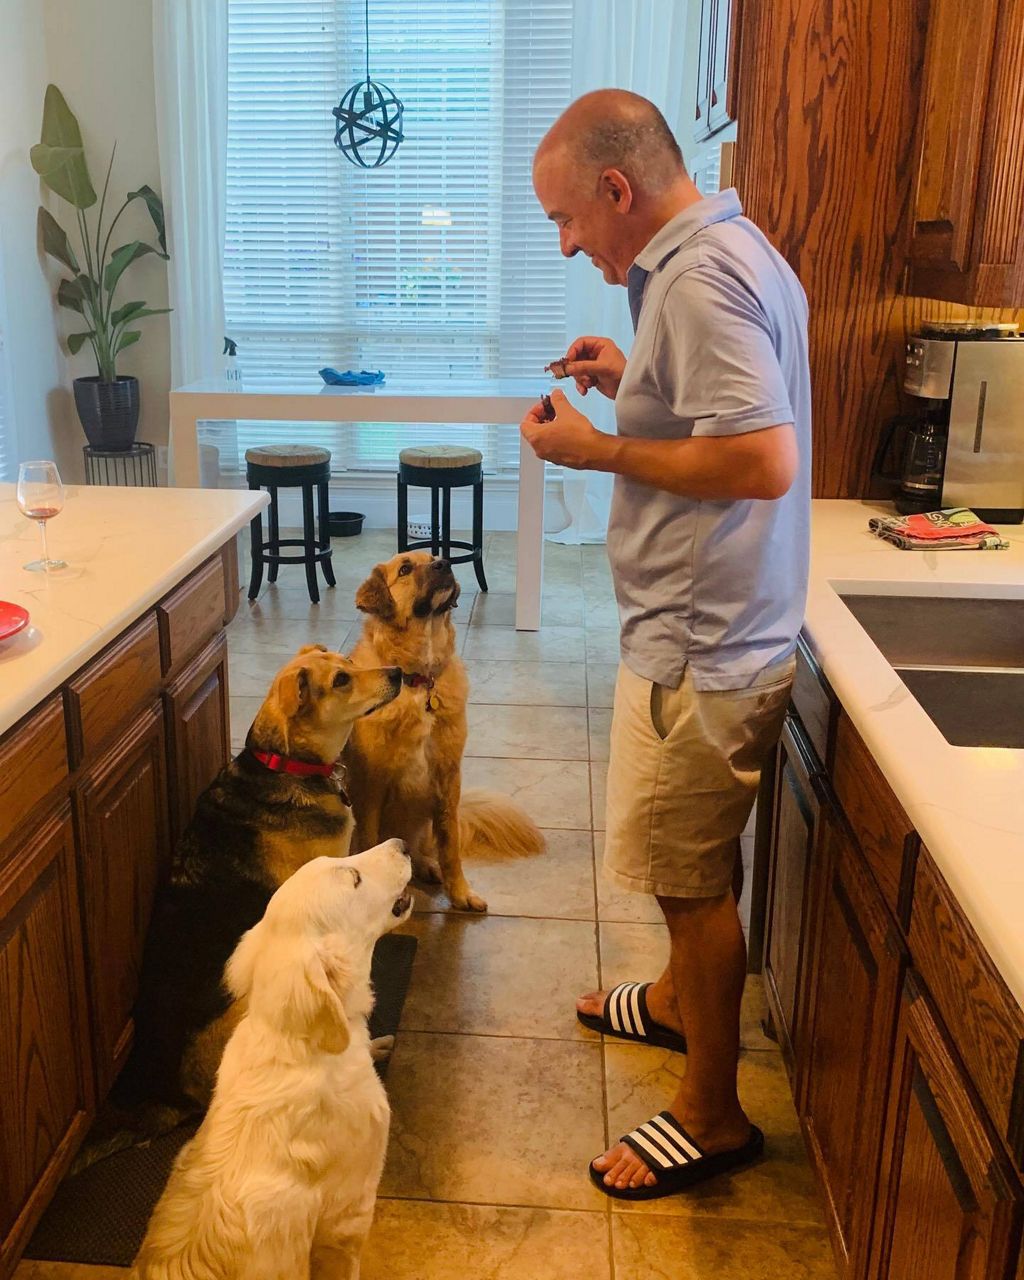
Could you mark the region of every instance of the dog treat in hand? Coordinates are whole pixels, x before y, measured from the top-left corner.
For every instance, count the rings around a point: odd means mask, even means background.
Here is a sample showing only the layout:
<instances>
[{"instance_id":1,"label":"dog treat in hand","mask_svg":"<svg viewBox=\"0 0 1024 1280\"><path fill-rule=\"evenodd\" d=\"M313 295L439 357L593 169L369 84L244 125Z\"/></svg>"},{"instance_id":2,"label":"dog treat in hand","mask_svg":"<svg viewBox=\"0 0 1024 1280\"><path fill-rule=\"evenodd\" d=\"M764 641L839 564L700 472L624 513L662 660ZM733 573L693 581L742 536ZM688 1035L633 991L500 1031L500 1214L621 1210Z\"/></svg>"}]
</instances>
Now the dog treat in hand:
<instances>
[{"instance_id":1,"label":"dog treat in hand","mask_svg":"<svg viewBox=\"0 0 1024 1280\"><path fill-rule=\"evenodd\" d=\"M563 357L553 361L548 365L544 367L544 370L551 373L552 377L557 380L566 379L569 375L566 367L567 363L567 359Z\"/></svg>"},{"instance_id":2,"label":"dog treat in hand","mask_svg":"<svg viewBox=\"0 0 1024 1280\"><path fill-rule=\"evenodd\" d=\"M544 421L552 421L556 415L550 396L546 394L542 394L541 401L544 411Z\"/></svg>"}]
</instances>

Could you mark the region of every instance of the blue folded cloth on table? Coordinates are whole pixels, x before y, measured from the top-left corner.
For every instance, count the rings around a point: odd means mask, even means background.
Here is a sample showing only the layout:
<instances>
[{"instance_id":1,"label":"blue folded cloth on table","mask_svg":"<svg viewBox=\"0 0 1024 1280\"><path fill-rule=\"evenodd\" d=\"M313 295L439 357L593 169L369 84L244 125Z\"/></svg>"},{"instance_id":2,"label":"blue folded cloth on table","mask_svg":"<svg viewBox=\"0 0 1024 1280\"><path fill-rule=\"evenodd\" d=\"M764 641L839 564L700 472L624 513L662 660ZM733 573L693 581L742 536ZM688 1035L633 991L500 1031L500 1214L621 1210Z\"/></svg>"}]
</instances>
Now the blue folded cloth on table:
<instances>
[{"instance_id":1,"label":"blue folded cloth on table","mask_svg":"<svg viewBox=\"0 0 1024 1280\"><path fill-rule=\"evenodd\" d=\"M318 372L327 385L354 386L370 386L382 384L385 380L385 374L380 371L373 372L364 370L340 372L331 368L323 368Z\"/></svg>"}]
</instances>

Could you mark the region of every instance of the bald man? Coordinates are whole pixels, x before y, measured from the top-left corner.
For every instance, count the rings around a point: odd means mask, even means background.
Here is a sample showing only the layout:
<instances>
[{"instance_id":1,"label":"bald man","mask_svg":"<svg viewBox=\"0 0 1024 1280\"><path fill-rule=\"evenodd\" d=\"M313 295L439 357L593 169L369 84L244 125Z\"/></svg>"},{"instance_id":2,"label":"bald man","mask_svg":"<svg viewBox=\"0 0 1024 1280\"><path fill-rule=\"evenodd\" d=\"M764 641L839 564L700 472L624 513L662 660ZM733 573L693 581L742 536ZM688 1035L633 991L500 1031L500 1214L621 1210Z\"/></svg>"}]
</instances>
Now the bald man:
<instances>
[{"instance_id":1,"label":"bald man","mask_svg":"<svg viewBox=\"0 0 1024 1280\"><path fill-rule=\"evenodd\" d=\"M586 254L610 284L626 287L635 333L629 358L607 337L579 336L567 350L567 372L584 395L593 389L615 401L617 434L602 433L556 390L551 422L539 403L521 425L537 456L564 467L609 471L616 476L607 544L622 628L608 770L605 874L623 889L656 895L669 933L670 963L654 982L630 982L577 999L577 1017L603 1034L687 1053L685 1076L666 1109L622 1138L589 1166L593 1183L610 1196L635 1200L672 1195L759 1157L764 1137L746 1116L737 1094L739 1020L747 957L732 879L763 762L777 741L789 694L806 592L809 534L810 401L806 296L791 269L743 213L732 189L704 199L686 173L677 143L655 105L636 95L607 89L575 101L541 141L532 174L537 198L557 228L563 255Z\"/></svg>"}]
</instances>

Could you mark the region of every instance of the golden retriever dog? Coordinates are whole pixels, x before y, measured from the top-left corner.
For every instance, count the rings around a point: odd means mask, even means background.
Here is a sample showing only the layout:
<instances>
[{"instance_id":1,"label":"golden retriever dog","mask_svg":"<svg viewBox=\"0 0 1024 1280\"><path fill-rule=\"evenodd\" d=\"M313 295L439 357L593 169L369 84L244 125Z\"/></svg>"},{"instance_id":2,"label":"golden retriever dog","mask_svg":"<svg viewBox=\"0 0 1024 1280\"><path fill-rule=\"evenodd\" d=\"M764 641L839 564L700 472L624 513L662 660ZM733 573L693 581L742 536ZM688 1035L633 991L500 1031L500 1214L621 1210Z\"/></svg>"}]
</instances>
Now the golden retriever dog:
<instances>
[{"instance_id":1,"label":"golden retriever dog","mask_svg":"<svg viewBox=\"0 0 1024 1280\"><path fill-rule=\"evenodd\" d=\"M460 588L449 564L425 551L402 553L375 568L356 593L356 606L368 616L350 657L359 667L399 666L404 673L402 693L373 717L355 724L344 755L356 823L355 839L363 849L385 836L401 836L409 848L417 878L442 882L453 908L483 912L488 904L470 888L463 871L461 854L480 846L515 854L537 853L543 848L543 839L534 823L505 797L484 792L461 792L461 764L467 733L468 676L457 652L451 612L457 603Z\"/></svg>"},{"instance_id":2,"label":"golden retriever dog","mask_svg":"<svg viewBox=\"0 0 1024 1280\"><path fill-rule=\"evenodd\" d=\"M147 938L135 1016L136 1040L127 1066L115 1087L113 1103L139 1120L117 1117L121 1123L147 1131L165 1129L184 1114L207 1107L223 1049L239 1015L221 986L225 965L242 934L260 919L274 891L298 869L318 856L342 857L349 852L354 820L336 763L356 722L399 694L402 674L394 665L370 670L316 644L302 648L277 674L247 736L246 745L201 796L194 815L179 844L174 871L158 896Z\"/></svg>"},{"instance_id":3,"label":"golden retriever dog","mask_svg":"<svg viewBox=\"0 0 1024 1280\"><path fill-rule=\"evenodd\" d=\"M407 888L412 869L401 841L392 840L347 859L319 857L301 867L272 897L263 919L244 935L228 964L226 979L232 995L246 1008L225 1049L209 1111L195 1137L180 1151L131 1273L140 1280L357 1280L362 1246L372 1222L376 1192L384 1161L390 1115L386 1094L372 1063L367 1022L373 1003L369 972L374 944L380 936L409 917L413 904Z\"/></svg>"}]
</instances>

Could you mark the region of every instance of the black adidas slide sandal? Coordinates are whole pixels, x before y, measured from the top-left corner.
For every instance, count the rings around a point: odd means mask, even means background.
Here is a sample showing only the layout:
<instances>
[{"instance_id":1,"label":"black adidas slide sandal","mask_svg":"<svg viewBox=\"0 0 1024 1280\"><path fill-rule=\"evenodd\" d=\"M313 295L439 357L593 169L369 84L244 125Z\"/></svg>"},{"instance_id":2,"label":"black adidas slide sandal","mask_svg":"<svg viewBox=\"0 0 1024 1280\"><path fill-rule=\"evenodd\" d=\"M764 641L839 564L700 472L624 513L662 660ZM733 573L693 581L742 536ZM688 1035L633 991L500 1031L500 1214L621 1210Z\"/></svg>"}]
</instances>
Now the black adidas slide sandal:
<instances>
[{"instance_id":1,"label":"black adidas slide sandal","mask_svg":"<svg viewBox=\"0 0 1024 1280\"><path fill-rule=\"evenodd\" d=\"M642 1159L657 1179L654 1185L620 1188L604 1183L605 1173L598 1171L591 1162L589 1169L590 1177L596 1187L610 1197L633 1201L653 1200L685 1191L718 1175L741 1168L754 1162L763 1154L764 1134L754 1125L747 1141L741 1148L707 1155L669 1111L664 1111L620 1139Z\"/></svg>"},{"instance_id":2,"label":"black adidas slide sandal","mask_svg":"<svg viewBox=\"0 0 1024 1280\"><path fill-rule=\"evenodd\" d=\"M687 1049L685 1036L654 1021L648 1011L646 992L652 983L623 983L608 992L602 1015L585 1014L577 1011L577 1020L589 1029L628 1041L646 1044L683 1053Z\"/></svg>"}]
</instances>

